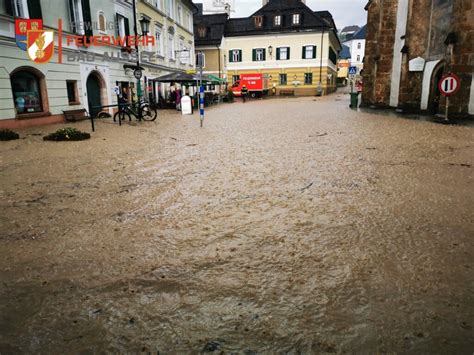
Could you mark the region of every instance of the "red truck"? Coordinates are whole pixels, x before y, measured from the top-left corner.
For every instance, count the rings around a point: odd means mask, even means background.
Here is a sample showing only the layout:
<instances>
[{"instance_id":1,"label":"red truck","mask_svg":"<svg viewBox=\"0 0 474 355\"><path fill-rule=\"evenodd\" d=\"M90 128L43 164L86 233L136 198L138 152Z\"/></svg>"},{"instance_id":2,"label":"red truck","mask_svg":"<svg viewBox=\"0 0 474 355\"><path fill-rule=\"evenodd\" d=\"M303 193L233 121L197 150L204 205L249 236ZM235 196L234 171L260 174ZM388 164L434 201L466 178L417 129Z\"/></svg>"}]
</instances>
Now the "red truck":
<instances>
[{"instance_id":1,"label":"red truck","mask_svg":"<svg viewBox=\"0 0 474 355\"><path fill-rule=\"evenodd\" d=\"M263 74L256 73L258 74L241 74L239 79L232 85L231 90L235 96L241 96L241 90L244 85L248 88L248 95L252 97L259 97L268 93L268 78Z\"/></svg>"}]
</instances>

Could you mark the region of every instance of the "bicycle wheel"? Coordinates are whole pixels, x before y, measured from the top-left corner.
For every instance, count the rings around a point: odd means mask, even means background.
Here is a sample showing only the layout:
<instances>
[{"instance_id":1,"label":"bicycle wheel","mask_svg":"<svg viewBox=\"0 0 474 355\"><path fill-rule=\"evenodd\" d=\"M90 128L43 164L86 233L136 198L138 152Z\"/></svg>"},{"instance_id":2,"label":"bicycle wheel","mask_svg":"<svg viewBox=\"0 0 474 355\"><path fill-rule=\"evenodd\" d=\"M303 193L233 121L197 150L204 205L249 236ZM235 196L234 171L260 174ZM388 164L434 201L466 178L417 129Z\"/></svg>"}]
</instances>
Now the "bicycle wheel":
<instances>
[{"instance_id":1,"label":"bicycle wheel","mask_svg":"<svg viewBox=\"0 0 474 355\"><path fill-rule=\"evenodd\" d=\"M151 108L149 105L145 105L141 107L142 113L142 118L146 121L153 121L156 119L157 115L157 111L155 108Z\"/></svg>"},{"instance_id":2,"label":"bicycle wheel","mask_svg":"<svg viewBox=\"0 0 474 355\"><path fill-rule=\"evenodd\" d=\"M120 110L116 112L114 116L114 121L118 120L117 119L121 121L125 121L128 117L129 122L131 120L130 116L126 111Z\"/></svg>"}]
</instances>

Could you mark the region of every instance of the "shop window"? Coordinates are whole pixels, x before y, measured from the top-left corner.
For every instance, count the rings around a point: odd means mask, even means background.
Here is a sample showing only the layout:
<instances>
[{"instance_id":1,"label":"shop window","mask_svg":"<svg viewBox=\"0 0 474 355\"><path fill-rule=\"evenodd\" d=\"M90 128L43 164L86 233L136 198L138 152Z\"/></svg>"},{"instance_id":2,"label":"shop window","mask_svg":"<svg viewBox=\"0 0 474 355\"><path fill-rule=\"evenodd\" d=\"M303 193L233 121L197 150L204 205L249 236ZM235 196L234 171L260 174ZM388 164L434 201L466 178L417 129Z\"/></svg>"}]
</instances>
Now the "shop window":
<instances>
[{"instance_id":1,"label":"shop window","mask_svg":"<svg viewBox=\"0 0 474 355\"><path fill-rule=\"evenodd\" d=\"M70 105L74 105L79 104L78 95L77 85L77 81L69 80L67 80L66 83L67 85L67 89L68 101Z\"/></svg>"},{"instance_id":2,"label":"shop window","mask_svg":"<svg viewBox=\"0 0 474 355\"><path fill-rule=\"evenodd\" d=\"M46 93L45 85L43 77L35 73L35 69L31 68L31 70L24 69L15 72L10 76L13 95L13 98L16 110L18 115L37 113L46 111L47 107L46 100L42 93Z\"/></svg>"}]
</instances>

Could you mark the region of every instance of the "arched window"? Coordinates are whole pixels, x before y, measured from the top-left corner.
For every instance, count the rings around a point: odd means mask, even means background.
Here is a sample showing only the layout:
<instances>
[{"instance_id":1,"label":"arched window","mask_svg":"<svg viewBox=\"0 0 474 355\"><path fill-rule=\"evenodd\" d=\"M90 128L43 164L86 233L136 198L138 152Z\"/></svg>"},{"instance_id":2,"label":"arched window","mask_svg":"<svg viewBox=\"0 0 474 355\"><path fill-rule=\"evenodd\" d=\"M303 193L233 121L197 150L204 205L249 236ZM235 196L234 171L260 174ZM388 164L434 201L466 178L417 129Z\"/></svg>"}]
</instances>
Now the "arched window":
<instances>
[{"instance_id":1,"label":"arched window","mask_svg":"<svg viewBox=\"0 0 474 355\"><path fill-rule=\"evenodd\" d=\"M18 70L11 75L11 83L13 95L13 98L17 114L25 114L43 112L47 110L47 104L43 94L46 92L44 84L44 78L35 73L35 69L31 68L31 70L23 69Z\"/></svg>"},{"instance_id":2,"label":"arched window","mask_svg":"<svg viewBox=\"0 0 474 355\"><path fill-rule=\"evenodd\" d=\"M106 33L107 30L106 25L106 18L103 12L101 11L99 11L98 14L98 27L100 32Z\"/></svg>"}]
</instances>

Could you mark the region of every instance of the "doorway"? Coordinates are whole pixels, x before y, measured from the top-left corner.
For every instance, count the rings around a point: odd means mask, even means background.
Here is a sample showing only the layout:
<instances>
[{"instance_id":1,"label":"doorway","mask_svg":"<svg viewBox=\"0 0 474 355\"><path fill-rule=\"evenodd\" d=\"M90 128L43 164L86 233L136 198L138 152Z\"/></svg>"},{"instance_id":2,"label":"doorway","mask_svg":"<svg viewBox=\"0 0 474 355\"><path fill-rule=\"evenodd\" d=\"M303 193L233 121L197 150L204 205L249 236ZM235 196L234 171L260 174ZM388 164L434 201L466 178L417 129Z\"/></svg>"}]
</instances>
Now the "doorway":
<instances>
[{"instance_id":1,"label":"doorway","mask_svg":"<svg viewBox=\"0 0 474 355\"><path fill-rule=\"evenodd\" d=\"M103 105L102 94L104 88L104 84L102 79L97 72L93 72L88 76L86 84L88 103L88 110L91 117L95 117L101 110L99 106Z\"/></svg>"},{"instance_id":2,"label":"doorway","mask_svg":"<svg viewBox=\"0 0 474 355\"><path fill-rule=\"evenodd\" d=\"M430 95L429 103L428 107L430 114L435 115L440 113L440 104L441 94L439 90L438 85L444 73L445 66L444 63L439 64L434 70L432 75Z\"/></svg>"}]
</instances>

